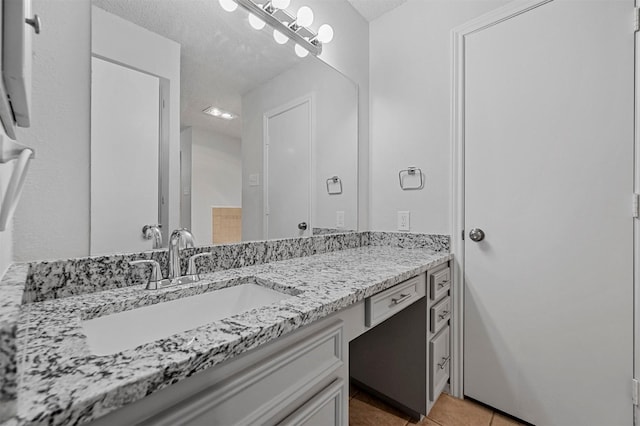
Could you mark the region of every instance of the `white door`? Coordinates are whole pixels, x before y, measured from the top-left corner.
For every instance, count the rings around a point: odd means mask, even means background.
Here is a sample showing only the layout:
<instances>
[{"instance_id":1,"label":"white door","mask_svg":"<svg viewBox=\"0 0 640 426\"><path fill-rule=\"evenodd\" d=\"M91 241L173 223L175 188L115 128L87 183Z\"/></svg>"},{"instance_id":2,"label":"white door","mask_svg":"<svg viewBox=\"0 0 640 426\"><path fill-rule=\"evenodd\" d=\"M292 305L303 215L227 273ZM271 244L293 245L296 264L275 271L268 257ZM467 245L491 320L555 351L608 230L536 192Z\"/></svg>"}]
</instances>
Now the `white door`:
<instances>
[{"instance_id":1,"label":"white door","mask_svg":"<svg viewBox=\"0 0 640 426\"><path fill-rule=\"evenodd\" d=\"M90 251L92 255L120 252L151 250L151 242L142 238L142 227L146 224L157 224L159 219L158 199L159 167L159 78L96 58L92 58L91 127L91 244Z\"/></svg>"},{"instance_id":2,"label":"white door","mask_svg":"<svg viewBox=\"0 0 640 426\"><path fill-rule=\"evenodd\" d=\"M464 45L465 77L464 226L466 231L464 246L465 319L464 324L464 394L536 425L633 425L631 382L633 370L633 245L631 198L633 192L634 118L634 90L633 0L593 1L555 0L466 36ZM486 235L480 243L470 240L470 229L481 228Z\"/></svg>"},{"instance_id":3,"label":"white door","mask_svg":"<svg viewBox=\"0 0 640 426\"><path fill-rule=\"evenodd\" d=\"M287 238L311 235L311 177L312 173L311 158L312 125L311 112L311 98L305 98L266 115L265 168L265 238Z\"/></svg>"}]
</instances>

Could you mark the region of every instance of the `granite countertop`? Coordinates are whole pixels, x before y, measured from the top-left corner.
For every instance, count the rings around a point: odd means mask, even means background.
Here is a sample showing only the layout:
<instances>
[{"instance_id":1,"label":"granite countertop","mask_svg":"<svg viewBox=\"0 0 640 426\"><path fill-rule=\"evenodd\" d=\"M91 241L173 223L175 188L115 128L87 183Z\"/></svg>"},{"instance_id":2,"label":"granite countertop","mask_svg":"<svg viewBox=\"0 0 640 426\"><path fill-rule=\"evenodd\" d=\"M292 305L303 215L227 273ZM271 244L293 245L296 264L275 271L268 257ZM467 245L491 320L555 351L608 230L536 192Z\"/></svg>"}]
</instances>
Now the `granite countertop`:
<instances>
[{"instance_id":1,"label":"granite countertop","mask_svg":"<svg viewBox=\"0 0 640 426\"><path fill-rule=\"evenodd\" d=\"M451 254L424 249L375 246L361 247L206 274L198 283L150 291L139 285L24 305L20 313L17 332L18 366L17 415L3 425L38 424L76 424L94 419L189 376L277 338L284 334L315 321L449 260ZM81 325L82 320L235 285L247 277L252 277L260 283L272 281L279 290L295 295L274 304L227 318L113 355L97 356L90 353Z\"/></svg>"}]
</instances>

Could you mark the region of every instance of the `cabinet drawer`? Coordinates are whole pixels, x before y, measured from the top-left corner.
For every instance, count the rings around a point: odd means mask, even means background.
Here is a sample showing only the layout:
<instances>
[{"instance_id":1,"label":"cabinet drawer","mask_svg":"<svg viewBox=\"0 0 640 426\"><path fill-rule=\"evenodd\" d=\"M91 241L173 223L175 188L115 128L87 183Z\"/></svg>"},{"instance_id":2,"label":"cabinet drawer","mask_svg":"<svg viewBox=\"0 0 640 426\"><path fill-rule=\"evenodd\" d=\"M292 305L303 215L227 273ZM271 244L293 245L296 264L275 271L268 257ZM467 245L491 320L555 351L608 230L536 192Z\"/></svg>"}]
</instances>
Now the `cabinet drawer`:
<instances>
[{"instance_id":1,"label":"cabinet drawer","mask_svg":"<svg viewBox=\"0 0 640 426\"><path fill-rule=\"evenodd\" d=\"M420 299L425 295L425 274L421 274L366 299L365 306L365 325L370 327L378 324Z\"/></svg>"},{"instance_id":2,"label":"cabinet drawer","mask_svg":"<svg viewBox=\"0 0 640 426\"><path fill-rule=\"evenodd\" d=\"M338 379L313 397L288 417L277 425L282 426L347 426L343 424L343 397L346 392L345 387L345 383L342 379Z\"/></svg>"},{"instance_id":3,"label":"cabinet drawer","mask_svg":"<svg viewBox=\"0 0 640 426\"><path fill-rule=\"evenodd\" d=\"M443 296L449 291L451 283L451 275L450 268L446 268L430 276L430 298L435 301L439 299Z\"/></svg>"},{"instance_id":4,"label":"cabinet drawer","mask_svg":"<svg viewBox=\"0 0 640 426\"><path fill-rule=\"evenodd\" d=\"M447 324L429 343L430 367L430 379L429 394L431 401L435 401L447 383L449 377L450 353L450 329Z\"/></svg>"},{"instance_id":5,"label":"cabinet drawer","mask_svg":"<svg viewBox=\"0 0 640 426\"><path fill-rule=\"evenodd\" d=\"M430 313L430 328L431 332L435 334L445 325L446 325L451 315L451 297L446 297L437 303L431 308Z\"/></svg>"},{"instance_id":6,"label":"cabinet drawer","mask_svg":"<svg viewBox=\"0 0 640 426\"><path fill-rule=\"evenodd\" d=\"M301 395L336 375L336 370L343 365L343 330L341 321L301 340L282 352L261 362L198 394L181 403L174 406L148 420L145 425L214 425L242 425L265 424L288 408Z\"/></svg>"}]
</instances>

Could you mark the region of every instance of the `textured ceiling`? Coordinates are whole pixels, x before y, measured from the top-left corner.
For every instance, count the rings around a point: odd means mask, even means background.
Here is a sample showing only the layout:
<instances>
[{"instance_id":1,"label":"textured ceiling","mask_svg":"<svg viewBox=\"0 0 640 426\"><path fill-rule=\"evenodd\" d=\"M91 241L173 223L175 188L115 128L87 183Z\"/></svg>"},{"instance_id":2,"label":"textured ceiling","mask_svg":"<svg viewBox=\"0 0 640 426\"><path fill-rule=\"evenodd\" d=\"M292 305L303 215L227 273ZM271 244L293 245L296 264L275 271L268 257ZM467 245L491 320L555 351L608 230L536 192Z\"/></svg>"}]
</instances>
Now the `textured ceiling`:
<instances>
[{"instance_id":1,"label":"textured ceiling","mask_svg":"<svg viewBox=\"0 0 640 426\"><path fill-rule=\"evenodd\" d=\"M406 2L408 0L348 0L351 4L366 20L370 22Z\"/></svg>"},{"instance_id":2,"label":"textured ceiling","mask_svg":"<svg viewBox=\"0 0 640 426\"><path fill-rule=\"evenodd\" d=\"M242 119L226 121L202 114L202 110L211 105L241 115L241 95L256 87L304 60L318 60L310 55L303 60L296 56L291 42L284 46L276 44L267 30L256 31L249 26L246 12L240 9L231 14L222 10L217 1L205 0L93 0L94 5L181 44L181 127L193 126L207 128L237 137L241 135Z\"/></svg>"}]
</instances>

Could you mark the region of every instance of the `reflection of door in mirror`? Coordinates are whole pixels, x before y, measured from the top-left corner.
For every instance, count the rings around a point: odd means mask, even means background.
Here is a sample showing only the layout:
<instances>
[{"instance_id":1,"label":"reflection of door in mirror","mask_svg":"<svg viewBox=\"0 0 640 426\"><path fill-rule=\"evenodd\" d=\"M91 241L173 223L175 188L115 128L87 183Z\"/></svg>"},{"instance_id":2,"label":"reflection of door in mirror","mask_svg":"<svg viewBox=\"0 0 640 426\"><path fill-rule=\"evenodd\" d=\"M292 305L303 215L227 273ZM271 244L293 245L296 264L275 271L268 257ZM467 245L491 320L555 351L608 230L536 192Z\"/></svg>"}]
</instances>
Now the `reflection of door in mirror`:
<instances>
[{"instance_id":1,"label":"reflection of door in mirror","mask_svg":"<svg viewBox=\"0 0 640 426\"><path fill-rule=\"evenodd\" d=\"M160 124L159 109L159 78L94 57L92 61L91 120L91 255L128 251L140 251L149 249L149 242L141 238L141 229L145 225L158 223L159 128Z\"/></svg>"},{"instance_id":2,"label":"reflection of door in mirror","mask_svg":"<svg viewBox=\"0 0 640 426\"><path fill-rule=\"evenodd\" d=\"M265 147L264 184L265 214L264 230L266 239L285 238L310 235L312 227L310 214L312 197L310 196L312 172L311 168L312 134L312 97L304 97L265 114Z\"/></svg>"}]
</instances>

